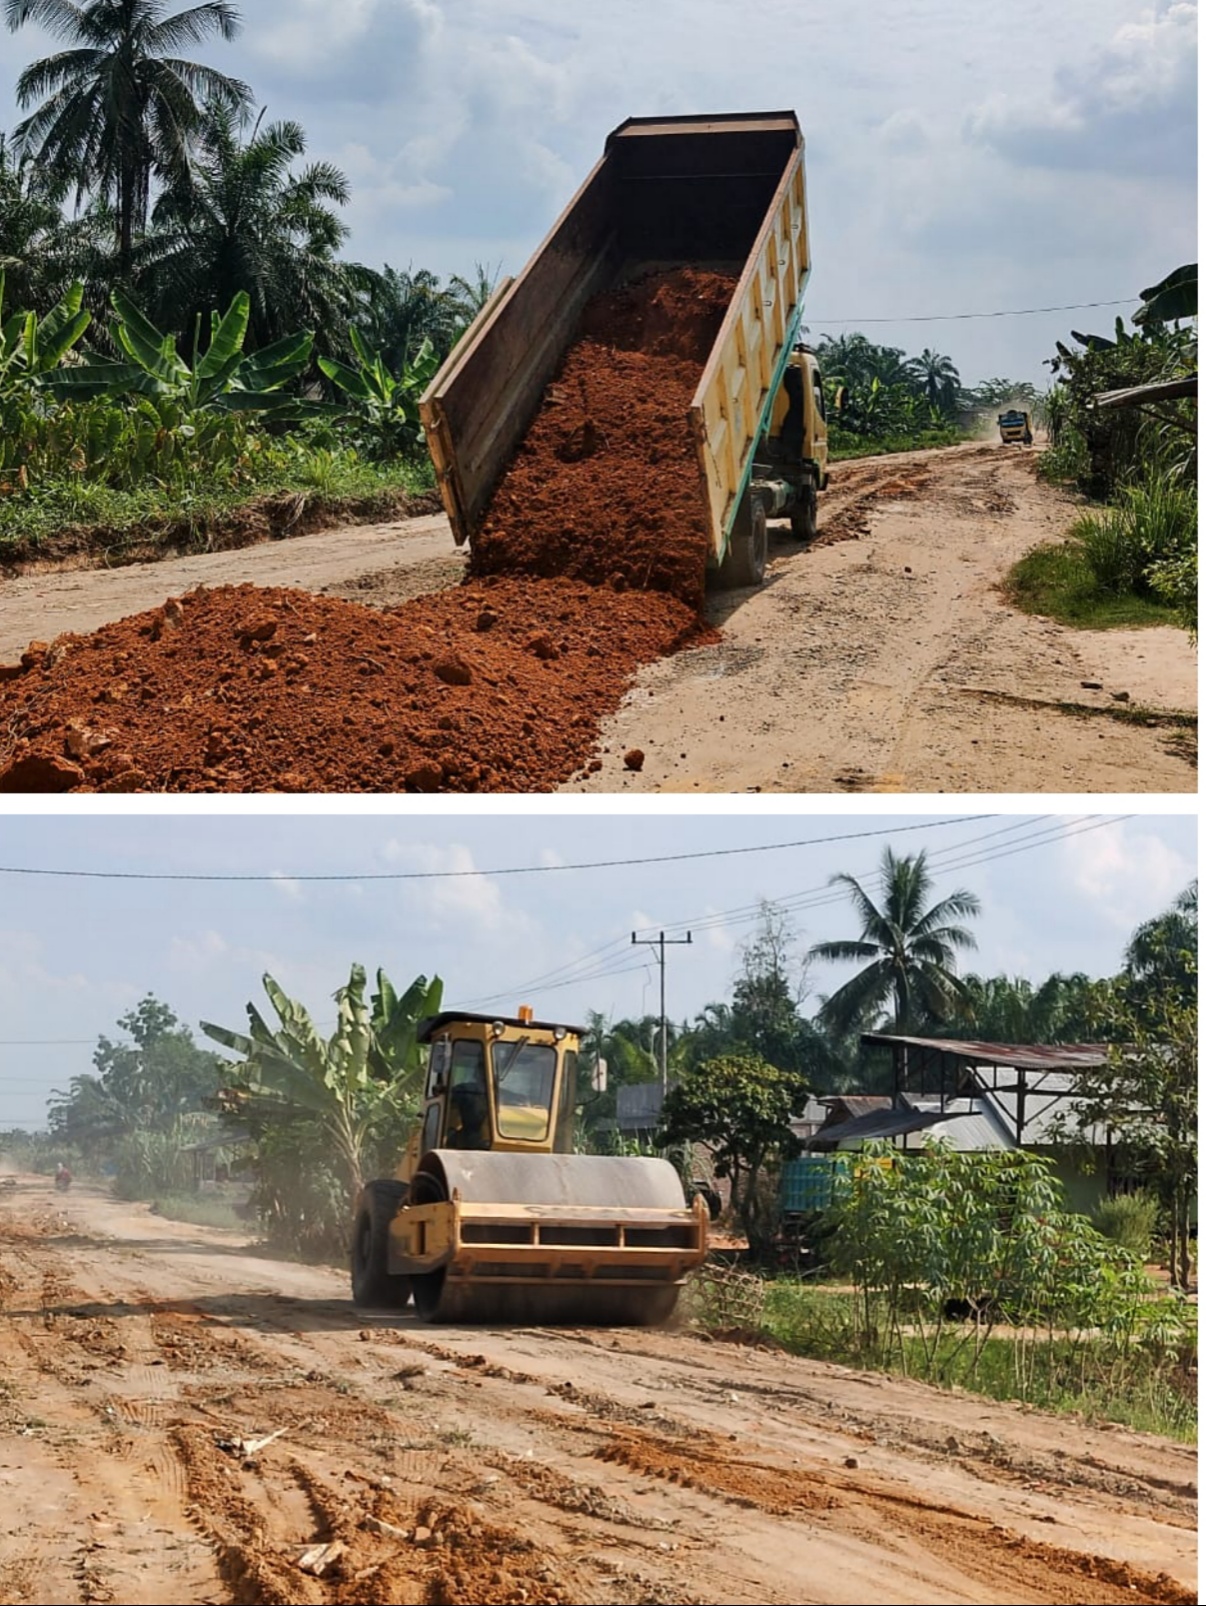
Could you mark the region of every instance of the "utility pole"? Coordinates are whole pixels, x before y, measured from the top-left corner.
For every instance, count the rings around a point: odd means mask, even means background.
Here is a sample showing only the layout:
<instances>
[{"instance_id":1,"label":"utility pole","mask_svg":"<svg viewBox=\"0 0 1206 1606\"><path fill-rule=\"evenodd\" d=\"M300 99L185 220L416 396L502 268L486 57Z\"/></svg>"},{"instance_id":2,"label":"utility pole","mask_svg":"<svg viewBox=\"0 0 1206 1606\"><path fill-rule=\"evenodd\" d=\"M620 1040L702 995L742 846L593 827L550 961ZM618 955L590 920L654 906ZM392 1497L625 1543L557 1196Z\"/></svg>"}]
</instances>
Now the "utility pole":
<instances>
[{"instance_id":1,"label":"utility pole","mask_svg":"<svg viewBox=\"0 0 1206 1606\"><path fill-rule=\"evenodd\" d=\"M661 1029L660 1052L660 1079L663 1101L667 1090L667 1036L666 997L666 946L671 945L692 945L692 936L689 930L683 938L667 939L663 930L656 941L639 939L636 932L632 932L631 941L633 945L646 945L653 949L658 960L660 972L660 1023Z\"/></svg>"}]
</instances>

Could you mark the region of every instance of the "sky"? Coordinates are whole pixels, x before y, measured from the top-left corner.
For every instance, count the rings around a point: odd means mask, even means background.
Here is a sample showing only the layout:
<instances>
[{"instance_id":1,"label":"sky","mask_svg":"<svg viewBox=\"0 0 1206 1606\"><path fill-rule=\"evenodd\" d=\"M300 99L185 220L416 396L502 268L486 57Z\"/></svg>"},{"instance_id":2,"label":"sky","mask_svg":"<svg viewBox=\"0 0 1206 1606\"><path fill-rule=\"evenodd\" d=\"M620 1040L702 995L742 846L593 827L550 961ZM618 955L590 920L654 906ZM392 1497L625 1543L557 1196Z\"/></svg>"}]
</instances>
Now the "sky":
<instances>
[{"instance_id":1,"label":"sky","mask_svg":"<svg viewBox=\"0 0 1206 1606\"><path fill-rule=\"evenodd\" d=\"M1071 328L1106 333L1138 304L1138 293L1196 254L1196 4L1189 0L1012 0L1006 5L969 5L966 0L756 0L594 0L590 6L531 0L243 0L241 38L204 47L205 61L249 82L270 120L296 118L308 132L311 158L337 162L352 182L350 255L363 262L471 275L475 262L512 274L521 268L601 152L606 134L627 116L795 108L805 134L814 269L804 313L812 338L853 328L914 354L929 345L952 357L969 385L992 375L1048 383L1044 361ZM19 120L10 89L21 67L54 47L43 31L31 26L0 36L0 128ZM1121 300L1127 305L1034 316L915 323L903 319Z\"/></svg>"},{"instance_id":2,"label":"sky","mask_svg":"<svg viewBox=\"0 0 1206 1606\"><path fill-rule=\"evenodd\" d=\"M150 991L196 1031L202 1018L242 1030L249 999L268 1009L260 980L266 971L331 1029L331 996L358 960L372 977L381 966L400 992L420 973L444 978L446 1006L513 1014L520 1003L572 1025L595 1009L612 1019L658 1012L658 968L647 939L693 937L667 949L667 1012L673 1020L691 1019L709 1002L727 1000L764 900L774 900L795 928L797 954L818 941L859 935L847 896L829 877L848 871L872 892L882 851L928 852L937 897L966 888L983 904L966 970L1041 980L1054 971L1113 974L1135 925L1163 911L1197 873L1194 815L935 815L479 813L459 816L394 813L0 815L0 1128L41 1126L48 1092L87 1071L98 1034L119 1038L116 1021ZM11 873L31 869L268 878L246 882L85 879ZM852 973L849 967L817 963L804 982L806 1013ZM708 857L580 870L574 865L686 854ZM367 880L437 872L438 880Z\"/></svg>"}]
</instances>

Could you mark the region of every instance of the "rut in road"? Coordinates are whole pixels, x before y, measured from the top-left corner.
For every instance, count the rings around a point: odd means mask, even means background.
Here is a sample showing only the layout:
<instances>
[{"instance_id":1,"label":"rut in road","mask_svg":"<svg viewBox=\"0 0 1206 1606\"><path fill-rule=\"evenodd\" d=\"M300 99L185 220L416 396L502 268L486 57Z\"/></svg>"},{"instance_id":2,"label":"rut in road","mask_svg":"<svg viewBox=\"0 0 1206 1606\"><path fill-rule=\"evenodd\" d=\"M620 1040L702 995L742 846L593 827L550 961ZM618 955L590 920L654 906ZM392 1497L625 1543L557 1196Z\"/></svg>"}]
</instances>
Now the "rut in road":
<instances>
[{"instance_id":1,"label":"rut in road","mask_svg":"<svg viewBox=\"0 0 1206 1606\"><path fill-rule=\"evenodd\" d=\"M0 1598L10 1601L483 1602L921 1601L1186 1602L1194 1592L1170 1575L1192 1547L1192 1498L1133 1480L1146 1467L1193 1466L1184 1451L1125 1449L1117 1435L1099 1435L1098 1456L1132 1457L1131 1493L1116 1493L1106 1472L1061 1478L1058 1459L1016 1474L924 1448L925 1420L969 1407L913 1385L866 1382L874 1413L832 1415L840 1373L688 1335L431 1330L367 1319L342 1299L342 1278L248 1255L229 1234L197 1233L85 1195L65 1211L41 1205L33 1185L0 1204L0 1481L22 1492L0 1544ZM916 1426L894 1429L879 1393L916 1400ZM1036 1498L1068 1525L1033 1533ZM998 1433L1012 1433L1009 1411L977 1401ZM1112 1550L1121 1534L1133 1548L1134 1562Z\"/></svg>"}]
</instances>

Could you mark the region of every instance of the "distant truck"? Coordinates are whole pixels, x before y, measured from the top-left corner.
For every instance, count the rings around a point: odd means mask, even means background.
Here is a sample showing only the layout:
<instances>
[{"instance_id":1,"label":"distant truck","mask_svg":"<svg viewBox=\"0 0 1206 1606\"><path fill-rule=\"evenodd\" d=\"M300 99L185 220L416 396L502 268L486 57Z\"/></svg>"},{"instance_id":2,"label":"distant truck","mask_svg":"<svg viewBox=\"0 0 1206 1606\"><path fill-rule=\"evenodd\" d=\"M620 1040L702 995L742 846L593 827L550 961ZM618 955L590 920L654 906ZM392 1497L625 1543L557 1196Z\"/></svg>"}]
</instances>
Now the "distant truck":
<instances>
[{"instance_id":1,"label":"distant truck","mask_svg":"<svg viewBox=\"0 0 1206 1606\"><path fill-rule=\"evenodd\" d=\"M997 415L1001 441L1007 444L1021 444L1029 446L1033 443L1033 437L1030 415L1028 411L1012 409Z\"/></svg>"},{"instance_id":2,"label":"distant truck","mask_svg":"<svg viewBox=\"0 0 1206 1606\"><path fill-rule=\"evenodd\" d=\"M795 536L809 540L817 529L817 494L828 481L826 407L816 355L797 339L810 260L801 129L793 111L670 118L629 118L608 136L602 157L520 275L503 282L425 391L420 410L439 488L458 545L471 542L505 467L520 444L593 295L651 272L690 266L736 276L735 290L689 408L702 501L707 510L711 565L731 585L761 584L767 562L767 517L788 516Z\"/></svg>"}]
</instances>

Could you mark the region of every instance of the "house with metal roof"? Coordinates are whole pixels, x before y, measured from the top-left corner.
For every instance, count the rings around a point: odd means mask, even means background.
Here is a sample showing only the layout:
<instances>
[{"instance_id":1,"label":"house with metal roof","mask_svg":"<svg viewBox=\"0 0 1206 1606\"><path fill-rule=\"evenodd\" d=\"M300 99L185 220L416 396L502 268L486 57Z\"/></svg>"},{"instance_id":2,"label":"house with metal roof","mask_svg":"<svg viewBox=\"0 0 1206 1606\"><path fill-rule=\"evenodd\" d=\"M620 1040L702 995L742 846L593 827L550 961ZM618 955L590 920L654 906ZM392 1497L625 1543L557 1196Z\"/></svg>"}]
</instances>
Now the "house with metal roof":
<instances>
[{"instance_id":1,"label":"house with metal roof","mask_svg":"<svg viewBox=\"0 0 1206 1606\"><path fill-rule=\"evenodd\" d=\"M1103 1044L1021 1045L867 1032L861 1042L889 1048L893 1058L893 1093L883 1097L827 1099L831 1115L805 1143L810 1152L833 1152L858 1148L872 1139L886 1140L903 1152L917 1152L938 1137L960 1152L1025 1149L1050 1156L1071 1209L1087 1212L1110 1192L1129 1191L1136 1181L1118 1170L1106 1130L1092 1128L1074 1153L1061 1133L1073 1134L1078 1072L1105 1064L1107 1049Z\"/></svg>"}]
</instances>

